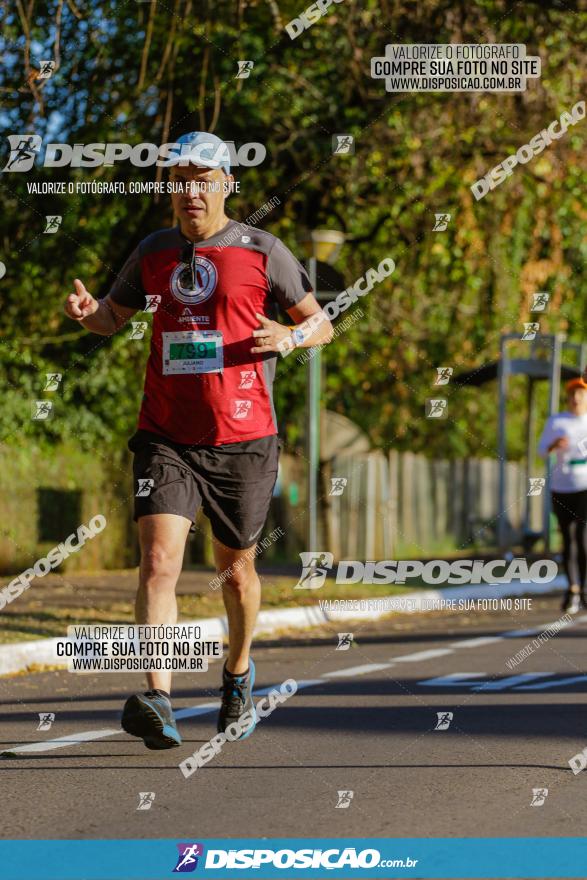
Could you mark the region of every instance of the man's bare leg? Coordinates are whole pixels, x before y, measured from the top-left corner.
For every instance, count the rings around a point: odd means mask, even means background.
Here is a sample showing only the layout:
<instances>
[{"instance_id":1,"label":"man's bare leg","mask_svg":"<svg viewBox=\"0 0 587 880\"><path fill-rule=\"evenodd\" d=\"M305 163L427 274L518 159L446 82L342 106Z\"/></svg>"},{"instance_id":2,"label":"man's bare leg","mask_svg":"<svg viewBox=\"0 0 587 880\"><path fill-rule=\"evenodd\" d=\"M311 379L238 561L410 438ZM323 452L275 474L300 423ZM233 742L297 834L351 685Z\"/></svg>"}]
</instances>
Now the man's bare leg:
<instances>
[{"instance_id":1,"label":"man's bare leg","mask_svg":"<svg viewBox=\"0 0 587 880\"><path fill-rule=\"evenodd\" d=\"M260 582L254 566L254 546L243 550L235 550L214 539L214 550L217 573L223 575L223 599L228 619L229 639L229 647L226 662L227 670L234 675L243 674L249 667L249 654L255 625L260 605Z\"/></svg>"},{"instance_id":2,"label":"man's bare leg","mask_svg":"<svg viewBox=\"0 0 587 880\"><path fill-rule=\"evenodd\" d=\"M172 514L154 514L140 517L138 522L141 553L139 584L136 600L135 613L137 623L157 625L173 624L177 621L176 585L182 566L185 544L191 521L184 517ZM147 674L148 692L131 695L126 701L121 718L121 727L131 735L141 738L148 749L164 749L181 746L181 736L177 728L170 700L171 671L158 671Z\"/></svg>"},{"instance_id":3,"label":"man's bare leg","mask_svg":"<svg viewBox=\"0 0 587 880\"><path fill-rule=\"evenodd\" d=\"M139 584L135 606L135 622L158 625L165 624L175 624L177 620L177 604L175 592L176 584L182 569L185 545L191 522L184 517L172 514L158 514L140 517L138 522L141 557L139 575ZM148 689L161 689L169 694L171 685L171 671L157 671L147 673Z\"/></svg>"}]
</instances>

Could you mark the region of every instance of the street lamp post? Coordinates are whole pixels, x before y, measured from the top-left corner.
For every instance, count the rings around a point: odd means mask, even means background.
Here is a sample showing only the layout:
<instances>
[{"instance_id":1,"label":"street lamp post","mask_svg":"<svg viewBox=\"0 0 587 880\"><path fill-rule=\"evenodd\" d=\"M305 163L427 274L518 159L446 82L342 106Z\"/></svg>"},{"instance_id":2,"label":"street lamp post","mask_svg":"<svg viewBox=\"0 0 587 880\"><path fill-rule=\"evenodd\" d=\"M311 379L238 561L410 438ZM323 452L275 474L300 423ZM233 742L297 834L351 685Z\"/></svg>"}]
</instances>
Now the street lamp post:
<instances>
[{"instance_id":1,"label":"street lamp post","mask_svg":"<svg viewBox=\"0 0 587 880\"><path fill-rule=\"evenodd\" d=\"M307 380L307 436L306 440L307 450L307 511L307 537L309 550L317 550L317 525L318 483L320 452L320 409L321 387L321 355L320 348L316 347L309 361ZM313 291L317 294L317 257L312 256L308 263L310 281Z\"/></svg>"},{"instance_id":2,"label":"street lamp post","mask_svg":"<svg viewBox=\"0 0 587 880\"><path fill-rule=\"evenodd\" d=\"M307 473L307 550L318 550L318 486L320 459L320 411L321 389L321 353L319 345L313 351L310 359L307 380L307 415L306 448L308 468ZM319 292L318 287L318 262L333 263L337 258L345 238L344 233L334 230L314 230L311 234L312 255L308 262L308 272L312 289L318 301L331 300L333 296L333 291Z\"/></svg>"}]
</instances>

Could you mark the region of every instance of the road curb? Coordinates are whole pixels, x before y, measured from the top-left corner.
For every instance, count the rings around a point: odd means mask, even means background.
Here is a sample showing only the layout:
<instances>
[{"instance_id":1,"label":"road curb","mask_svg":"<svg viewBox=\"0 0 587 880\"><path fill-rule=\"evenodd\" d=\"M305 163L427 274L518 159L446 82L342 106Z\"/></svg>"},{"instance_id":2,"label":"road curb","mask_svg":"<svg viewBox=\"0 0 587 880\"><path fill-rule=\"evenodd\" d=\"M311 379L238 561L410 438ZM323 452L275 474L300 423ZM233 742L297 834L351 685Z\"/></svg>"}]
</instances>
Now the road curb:
<instances>
[{"instance_id":1,"label":"road curb","mask_svg":"<svg viewBox=\"0 0 587 880\"><path fill-rule=\"evenodd\" d=\"M294 608L260 611L254 635L272 635L284 629L302 629L339 621L362 620L374 620L392 612L401 613L417 613L430 610L430 606L442 600L452 600L501 599L523 595L539 595L562 590L567 582L563 576L557 576L553 581L546 583L519 582L507 584L482 584L431 590L421 590L395 596L356 600L360 607L347 610L340 604L326 611L317 605ZM59 663L56 654L57 637L0 646L0 675L31 671L37 666L51 666L55 668L66 668L66 663ZM227 635L227 624L225 616L184 622L200 626L206 638L221 638ZM361 602L375 604L375 608L361 608Z\"/></svg>"}]
</instances>

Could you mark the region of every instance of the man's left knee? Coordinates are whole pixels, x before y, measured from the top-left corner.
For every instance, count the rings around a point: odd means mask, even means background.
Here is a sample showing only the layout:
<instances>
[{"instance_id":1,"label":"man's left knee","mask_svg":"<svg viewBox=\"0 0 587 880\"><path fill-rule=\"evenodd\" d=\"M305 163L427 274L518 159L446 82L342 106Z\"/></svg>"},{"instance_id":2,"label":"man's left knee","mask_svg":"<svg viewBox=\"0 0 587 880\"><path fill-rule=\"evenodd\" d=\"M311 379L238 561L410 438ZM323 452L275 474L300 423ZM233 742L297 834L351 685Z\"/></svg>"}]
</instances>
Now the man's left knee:
<instances>
[{"instance_id":1,"label":"man's left knee","mask_svg":"<svg viewBox=\"0 0 587 880\"><path fill-rule=\"evenodd\" d=\"M224 573L220 573L223 577L223 588L229 591L240 598L244 598L252 587L254 586L257 579L256 571L252 565L248 565L238 569L228 570Z\"/></svg>"}]
</instances>

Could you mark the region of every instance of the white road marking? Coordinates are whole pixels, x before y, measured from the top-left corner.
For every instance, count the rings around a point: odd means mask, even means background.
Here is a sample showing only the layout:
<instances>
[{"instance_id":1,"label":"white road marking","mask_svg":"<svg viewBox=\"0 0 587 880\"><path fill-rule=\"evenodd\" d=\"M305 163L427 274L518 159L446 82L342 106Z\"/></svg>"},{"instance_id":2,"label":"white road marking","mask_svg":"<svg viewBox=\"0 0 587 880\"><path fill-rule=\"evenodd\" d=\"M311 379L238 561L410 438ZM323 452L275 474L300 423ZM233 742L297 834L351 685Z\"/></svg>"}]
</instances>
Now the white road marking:
<instances>
[{"instance_id":1,"label":"white road marking","mask_svg":"<svg viewBox=\"0 0 587 880\"><path fill-rule=\"evenodd\" d=\"M568 622L563 622L562 627L559 620L543 624L537 628L507 631L495 636L479 637L456 641L450 644L451 648L470 647L474 647L481 646L497 642L507 638L517 638L534 636L543 632L554 626L562 628L574 625L580 622L587 622L587 615L581 615Z\"/></svg>"},{"instance_id":2,"label":"white road marking","mask_svg":"<svg viewBox=\"0 0 587 880\"><path fill-rule=\"evenodd\" d=\"M499 641L505 638L514 638L539 634L554 624L543 624L539 629L511 631L497 636L472 638L451 643L451 648L431 649L391 658L391 662L366 664L326 673L319 679L297 681L298 690L318 685L326 679L358 676L390 668L394 662L418 662L452 654L454 648L467 647L475 647ZM41 742L27 743L0 752L0 757L14 753L40 753L102 739L124 733L121 728L108 728L100 730L83 732ZM474 690L501 690L514 685L516 690L539 690L586 680L587 675L583 675L561 680L531 685L518 683L541 677L554 675L554 673L527 673L497 681L492 681L485 686L475 686ZM487 673L454 673L418 682L419 685L434 687L462 687L476 679L486 677ZM217 711L220 701L216 701L178 710L174 714L178 720L203 715ZM263 696L279 685L273 685L253 692L255 696ZM567 626L577 623L587 622L587 614L575 617Z\"/></svg>"},{"instance_id":3,"label":"white road marking","mask_svg":"<svg viewBox=\"0 0 587 880\"><path fill-rule=\"evenodd\" d=\"M480 685L473 687L473 691L501 691L538 678L544 678L553 674L549 672L539 672L537 673L523 673L513 676L509 676L504 679L489 681L485 684Z\"/></svg>"},{"instance_id":4,"label":"white road marking","mask_svg":"<svg viewBox=\"0 0 587 880\"><path fill-rule=\"evenodd\" d=\"M578 675L576 676L570 677L563 679L558 679L554 678L549 681L531 685L525 685L516 687L515 690L544 690L561 686L565 686L577 683L587 681L587 675ZM551 674L555 676L556 672Z\"/></svg>"},{"instance_id":5,"label":"white road marking","mask_svg":"<svg viewBox=\"0 0 587 880\"><path fill-rule=\"evenodd\" d=\"M503 638L515 638L528 637L536 635L543 631L541 628L533 628L533 629L508 631L503 633Z\"/></svg>"},{"instance_id":6,"label":"white road marking","mask_svg":"<svg viewBox=\"0 0 587 880\"><path fill-rule=\"evenodd\" d=\"M15 753L39 753L75 745L85 742L93 741L125 733L121 727L84 732L77 734L72 734L51 740L46 740L41 742L29 743L1 751L0 756ZM178 710L174 712L175 719L179 720L215 712L219 709L220 700ZM322 683L321 679L305 680L297 682L298 690L313 686ZM259 690L254 691L254 696L262 696L267 694L275 688L279 688L279 683Z\"/></svg>"},{"instance_id":7,"label":"white road marking","mask_svg":"<svg viewBox=\"0 0 587 880\"><path fill-rule=\"evenodd\" d=\"M324 674L323 678L352 677L362 675L389 668L394 664L391 663L372 663L333 671Z\"/></svg>"},{"instance_id":8,"label":"white road marking","mask_svg":"<svg viewBox=\"0 0 587 880\"><path fill-rule=\"evenodd\" d=\"M4 750L1 755L8 753L33 753L49 751L85 742L110 737L122 733L121 727L117 729L105 729L93 731L88 731L77 734L72 734L52 740L48 740L41 742L30 743Z\"/></svg>"},{"instance_id":9,"label":"white road marking","mask_svg":"<svg viewBox=\"0 0 587 880\"><path fill-rule=\"evenodd\" d=\"M560 618L550 622L546 622L540 626L538 631L541 632L548 630L555 627L559 629L574 625L578 621L571 617L571 620L566 621L562 620L562 614Z\"/></svg>"},{"instance_id":10,"label":"white road marking","mask_svg":"<svg viewBox=\"0 0 587 880\"><path fill-rule=\"evenodd\" d=\"M417 684L422 686L441 687L462 687L468 684L473 684L472 679L482 678L487 676L487 672L463 672L461 673L453 673L443 676L436 677L418 682Z\"/></svg>"},{"instance_id":11,"label":"white road marking","mask_svg":"<svg viewBox=\"0 0 587 880\"><path fill-rule=\"evenodd\" d=\"M314 679L312 680L301 680L296 682L297 686L297 691L324 683L322 679ZM275 690L279 690L281 684L275 684L264 688L254 691L254 696L264 696ZM177 718L178 713L175 713Z\"/></svg>"},{"instance_id":12,"label":"white road marking","mask_svg":"<svg viewBox=\"0 0 587 880\"><path fill-rule=\"evenodd\" d=\"M417 662L448 655L453 653L453 650L449 648L444 648L440 649L432 649L399 656L390 658L393 662Z\"/></svg>"},{"instance_id":13,"label":"white road marking","mask_svg":"<svg viewBox=\"0 0 587 880\"><path fill-rule=\"evenodd\" d=\"M175 718L180 720L186 718L193 717L212 712L218 709L220 705L220 701L209 702L198 706L190 707L174 711Z\"/></svg>"},{"instance_id":14,"label":"white road marking","mask_svg":"<svg viewBox=\"0 0 587 880\"><path fill-rule=\"evenodd\" d=\"M455 673L417 682L419 686L438 687L467 687L479 693L485 691L502 691L508 689L516 691L532 691L545 690L587 681L587 673L562 679L556 679L557 672L543 672L539 673L526 673L508 677L499 681L488 677L484 684L473 680L483 678L488 673ZM548 678L549 680L531 684L527 683L538 678Z\"/></svg>"},{"instance_id":15,"label":"white road marking","mask_svg":"<svg viewBox=\"0 0 587 880\"><path fill-rule=\"evenodd\" d=\"M541 624L540 627L524 630L514 630L503 633L503 638L517 638L534 636L545 632L552 628L555 628L559 631L570 626L572 626L579 622L582 618L576 618L569 621L565 621L557 620Z\"/></svg>"},{"instance_id":16,"label":"white road marking","mask_svg":"<svg viewBox=\"0 0 587 880\"><path fill-rule=\"evenodd\" d=\"M468 647L476 647L498 642L503 640L503 636L489 636L487 637L480 637L468 639L451 643L451 647L455 648Z\"/></svg>"}]
</instances>

